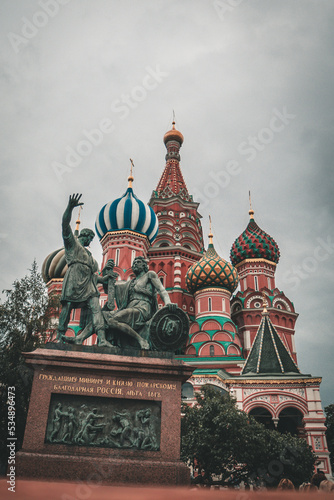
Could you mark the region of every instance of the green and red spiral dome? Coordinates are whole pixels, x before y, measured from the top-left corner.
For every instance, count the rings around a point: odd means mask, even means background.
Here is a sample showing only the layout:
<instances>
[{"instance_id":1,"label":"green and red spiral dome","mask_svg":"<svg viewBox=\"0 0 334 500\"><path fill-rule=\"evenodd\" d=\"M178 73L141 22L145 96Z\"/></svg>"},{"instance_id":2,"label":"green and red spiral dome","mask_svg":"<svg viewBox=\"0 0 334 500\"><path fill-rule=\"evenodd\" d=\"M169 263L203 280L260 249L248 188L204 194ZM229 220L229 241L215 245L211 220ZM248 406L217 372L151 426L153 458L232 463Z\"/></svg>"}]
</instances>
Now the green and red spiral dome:
<instances>
[{"instance_id":1,"label":"green and red spiral dome","mask_svg":"<svg viewBox=\"0 0 334 500\"><path fill-rule=\"evenodd\" d=\"M273 238L259 227L253 218L251 217L247 227L240 236L236 239L231 248L230 259L234 266L246 259L265 259L277 264L280 256L280 252L277 244Z\"/></svg>"}]
</instances>

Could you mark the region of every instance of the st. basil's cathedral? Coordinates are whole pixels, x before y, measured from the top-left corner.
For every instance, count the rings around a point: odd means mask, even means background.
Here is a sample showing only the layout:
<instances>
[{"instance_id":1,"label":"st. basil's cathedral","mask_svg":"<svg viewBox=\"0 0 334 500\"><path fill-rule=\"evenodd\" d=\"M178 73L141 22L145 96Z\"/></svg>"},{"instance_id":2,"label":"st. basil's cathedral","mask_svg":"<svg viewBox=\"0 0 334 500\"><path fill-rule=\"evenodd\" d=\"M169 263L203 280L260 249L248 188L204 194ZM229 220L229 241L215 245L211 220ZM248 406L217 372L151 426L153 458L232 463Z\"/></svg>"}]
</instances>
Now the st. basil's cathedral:
<instances>
[{"instance_id":1,"label":"st. basil's cathedral","mask_svg":"<svg viewBox=\"0 0 334 500\"><path fill-rule=\"evenodd\" d=\"M109 259L113 259L120 280L130 280L133 276L131 266L135 257L142 256L148 260L149 268L157 273L172 302L188 314L190 322L189 338L185 349L175 356L195 368L192 376L183 386L182 399L189 404L195 404L194 393L206 384L223 393L230 393L236 400L238 407L254 417L268 428L291 433L307 440L320 460L317 467L327 474L331 472L320 393L321 378L299 372L294 339L297 314L291 301L275 284L275 274L280 255L278 246L274 239L257 225L251 206L249 211L250 221L231 246L230 262L219 256L214 247L213 236L210 230L208 247L205 251L199 206L188 191L180 166L180 151L184 138L173 122L172 129L165 134L164 141L167 151L165 168L148 204L141 201L134 193L132 171L126 193L120 198L107 202L97 216L95 228L102 247L102 270ZM49 294L61 292L63 278L67 268L64 252L62 248L51 253L44 261L42 271ZM76 336L80 330L80 309L72 310L67 336ZM106 303L107 297L101 286L100 302L102 307ZM86 343L97 343L94 334ZM77 235L80 222L78 218L76 228ZM159 296L159 307L164 306Z\"/></svg>"}]
</instances>

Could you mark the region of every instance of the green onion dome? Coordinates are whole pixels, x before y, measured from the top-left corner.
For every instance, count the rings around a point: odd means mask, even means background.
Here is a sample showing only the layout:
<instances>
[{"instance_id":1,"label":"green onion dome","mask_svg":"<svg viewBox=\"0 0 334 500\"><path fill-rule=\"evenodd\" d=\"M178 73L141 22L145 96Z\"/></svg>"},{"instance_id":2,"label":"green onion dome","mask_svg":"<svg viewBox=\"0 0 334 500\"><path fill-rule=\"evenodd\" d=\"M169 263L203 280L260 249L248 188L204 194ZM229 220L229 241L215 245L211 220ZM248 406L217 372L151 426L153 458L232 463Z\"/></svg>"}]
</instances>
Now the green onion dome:
<instances>
[{"instance_id":1,"label":"green onion dome","mask_svg":"<svg viewBox=\"0 0 334 500\"><path fill-rule=\"evenodd\" d=\"M233 293L237 286L239 280L237 271L233 265L219 256L215 250L211 240L208 249L202 258L191 266L188 270L186 277L186 286L191 293L195 293L196 291L212 287L225 289L232 293Z\"/></svg>"}]
</instances>

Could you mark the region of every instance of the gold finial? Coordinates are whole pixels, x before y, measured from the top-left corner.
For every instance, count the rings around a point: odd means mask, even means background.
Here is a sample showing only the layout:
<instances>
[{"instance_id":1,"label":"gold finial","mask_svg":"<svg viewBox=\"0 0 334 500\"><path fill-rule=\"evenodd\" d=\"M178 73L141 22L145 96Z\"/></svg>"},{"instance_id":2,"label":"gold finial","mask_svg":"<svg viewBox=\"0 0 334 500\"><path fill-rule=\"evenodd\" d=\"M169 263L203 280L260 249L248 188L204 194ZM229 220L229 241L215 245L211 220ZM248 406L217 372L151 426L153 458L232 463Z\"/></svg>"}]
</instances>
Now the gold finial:
<instances>
[{"instance_id":1,"label":"gold finial","mask_svg":"<svg viewBox=\"0 0 334 500\"><path fill-rule=\"evenodd\" d=\"M128 178L128 183L129 181L128 188L132 188L132 183L134 180L133 173L134 163L132 159L130 158L131 165L130 170L130 176Z\"/></svg>"},{"instance_id":2,"label":"gold finial","mask_svg":"<svg viewBox=\"0 0 334 500\"><path fill-rule=\"evenodd\" d=\"M173 117L172 126L172 130L175 130L175 112L173 109Z\"/></svg>"},{"instance_id":3,"label":"gold finial","mask_svg":"<svg viewBox=\"0 0 334 500\"><path fill-rule=\"evenodd\" d=\"M213 240L212 227L211 215L209 215L209 224L210 232L208 236L209 236L209 245L212 245L213 244Z\"/></svg>"},{"instance_id":4,"label":"gold finial","mask_svg":"<svg viewBox=\"0 0 334 500\"><path fill-rule=\"evenodd\" d=\"M78 236L79 234L80 218L81 211L82 207L82 205L79 206L77 221L76 219L75 235Z\"/></svg>"},{"instance_id":5,"label":"gold finial","mask_svg":"<svg viewBox=\"0 0 334 500\"><path fill-rule=\"evenodd\" d=\"M250 207L249 214L251 219L254 219L254 210L252 209L251 198L251 193L249 190L249 199Z\"/></svg>"},{"instance_id":6,"label":"gold finial","mask_svg":"<svg viewBox=\"0 0 334 500\"><path fill-rule=\"evenodd\" d=\"M263 308L262 313L263 316L269 314L267 309L268 305L267 297L265 293L263 291L262 293L263 300L262 304Z\"/></svg>"}]
</instances>

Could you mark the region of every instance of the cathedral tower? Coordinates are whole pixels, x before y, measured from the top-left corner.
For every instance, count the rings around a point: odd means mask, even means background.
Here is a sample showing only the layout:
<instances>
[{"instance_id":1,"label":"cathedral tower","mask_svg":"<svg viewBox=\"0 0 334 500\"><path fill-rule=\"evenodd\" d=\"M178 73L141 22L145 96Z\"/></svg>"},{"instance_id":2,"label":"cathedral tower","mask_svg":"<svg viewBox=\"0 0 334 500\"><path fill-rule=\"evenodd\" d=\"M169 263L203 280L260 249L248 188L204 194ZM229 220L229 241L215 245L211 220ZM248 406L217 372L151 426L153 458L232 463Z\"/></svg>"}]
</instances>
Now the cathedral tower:
<instances>
[{"instance_id":1,"label":"cathedral tower","mask_svg":"<svg viewBox=\"0 0 334 500\"><path fill-rule=\"evenodd\" d=\"M203 370L223 365L233 373L239 373L238 363L243 360L241 344L236 326L231 319L230 308L230 302L231 296L238 284L238 273L233 265L218 255L213 244L213 236L210 229L208 249L199 261L193 264L188 270L186 278L187 289L195 296L195 319L190 328L189 344L186 349L186 361Z\"/></svg>"},{"instance_id":2,"label":"cathedral tower","mask_svg":"<svg viewBox=\"0 0 334 500\"><path fill-rule=\"evenodd\" d=\"M294 340L295 322L298 316L295 312L294 305L276 285L275 280L275 274L280 255L278 245L272 237L258 226L254 219L254 211L250 205L249 215L250 219L246 228L234 242L231 249L231 261L238 271L240 282L240 290L231 301L231 312L233 321L237 324L243 344L245 357L247 357L255 338L256 333L261 322L261 315L259 310L263 303L262 292L266 295L269 305L269 311L273 322L283 343L296 363L296 352Z\"/></svg>"},{"instance_id":3,"label":"cathedral tower","mask_svg":"<svg viewBox=\"0 0 334 500\"><path fill-rule=\"evenodd\" d=\"M159 219L159 233L148 253L150 261L150 268L156 272L165 287L168 291L172 302L175 303L192 317L194 313L194 299L185 286L186 273L189 267L201 258L203 251L203 238L200 216L197 210L199 204L195 202L189 193L180 168L180 156L179 152L184 140L182 133L175 129L175 122L173 122L172 129L165 134L164 141L167 150L165 167L157 186L153 192L149 204Z\"/></svg>"}]
</instances>

